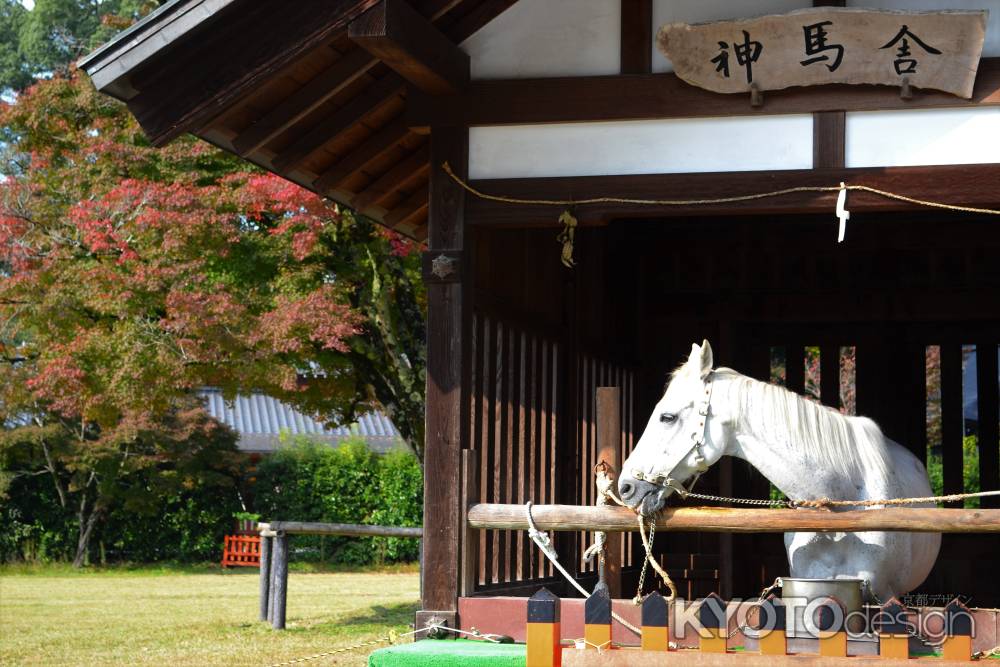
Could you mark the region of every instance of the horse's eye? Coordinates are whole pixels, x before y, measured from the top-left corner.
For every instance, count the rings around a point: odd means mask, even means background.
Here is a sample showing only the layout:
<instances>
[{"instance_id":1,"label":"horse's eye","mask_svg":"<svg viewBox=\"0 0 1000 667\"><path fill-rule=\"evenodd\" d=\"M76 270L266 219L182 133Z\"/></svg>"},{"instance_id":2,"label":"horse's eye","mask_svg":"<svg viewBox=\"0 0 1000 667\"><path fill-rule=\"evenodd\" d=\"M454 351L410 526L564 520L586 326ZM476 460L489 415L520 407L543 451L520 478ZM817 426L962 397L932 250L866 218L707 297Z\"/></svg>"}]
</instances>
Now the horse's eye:
<instances>
[{"instance_id":1,"label":"horse's eye","mask_svg":"<svg viewBox=\"0 0 1000 667\"><path fill-rule=\"evenodd\" d=\"M676 422L677 418L677 414L667 413L662 413L660 417L661 423L668 424L672 424Z\"/></svg>"}]
</instances>

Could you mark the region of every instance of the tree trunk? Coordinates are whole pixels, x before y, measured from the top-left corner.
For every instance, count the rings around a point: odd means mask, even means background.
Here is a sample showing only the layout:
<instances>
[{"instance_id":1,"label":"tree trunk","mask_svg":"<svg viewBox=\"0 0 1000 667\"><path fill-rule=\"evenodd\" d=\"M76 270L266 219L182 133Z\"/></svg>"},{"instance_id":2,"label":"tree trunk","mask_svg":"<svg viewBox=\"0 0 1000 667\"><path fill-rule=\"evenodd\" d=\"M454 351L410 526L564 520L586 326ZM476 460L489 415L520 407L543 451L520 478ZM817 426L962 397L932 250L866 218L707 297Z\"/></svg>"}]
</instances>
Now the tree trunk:
<instances>
[{"instance_id":1,"label":"tree trunk","mask_svg":"<svg viewBox=\"0 0 1000 667\"><path fill-rule=\"evenodd\" d=\"M87 509L87 490L86 486L82 491L78 519L79 532L77 550L72 564L75 569L84 566L89 550L89 545L93 529L99 519L101 511L96 499L88 514ZM87 487L94 481L93 473L88 481Z\"/></svg>"}]
</instances>

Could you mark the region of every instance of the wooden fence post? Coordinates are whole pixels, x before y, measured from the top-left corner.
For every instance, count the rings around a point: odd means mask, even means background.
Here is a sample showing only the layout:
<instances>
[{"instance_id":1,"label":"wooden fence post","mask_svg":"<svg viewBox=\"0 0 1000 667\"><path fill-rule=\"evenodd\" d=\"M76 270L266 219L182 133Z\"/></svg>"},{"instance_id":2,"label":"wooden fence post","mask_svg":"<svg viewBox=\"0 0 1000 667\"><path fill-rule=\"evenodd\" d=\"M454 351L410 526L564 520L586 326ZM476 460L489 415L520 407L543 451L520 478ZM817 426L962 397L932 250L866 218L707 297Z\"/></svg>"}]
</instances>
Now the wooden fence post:
<instances>
[{"instance_id":1,"label":"wooden fence post","mask_svg":"<svg viewBox=\"0 0 1000 667\"><path fill-rule=\"evenodd\" d=\"M726 603L716 593L711 593L701 601L698 614L699 621L704 631L708 633L708 637L700 634L699 651L707 653L725 653L727 648L728 630L726 615Z\"/></svg>"},{"instance_id":2,"label":"wooden fence post","mask_svg":"<svg viewBox=\"0 0 1000 667\"><path fill-rule=\"evenodd\" d=\"M645 651L669 651L668 612L667 601L657 591L653 591L642 601L641 618L641 649Z\"/></svg>"},{"instance_id":3,"label":"wooden fence post","mask_svg":"<svg viewBox=\"0 0 1000 667\"><path fill-rule=\"evenodd\" d=\"M467 519L468 509L471 505L478 503L480 498L479 465L479 451L464 448L462 452L462 490L461 497L462 507L461 528L462 532L461 553L462 558L460 595L464 597L473 595L478 581L479 531L469 526Z\"/></svg>"},{"instance_id":4,"label":"wooden fence post","mask_svg":"<svg viewBox=\"0 0 1000 667\"><path fill-rule=\"evenodd\" d=\"M947 661L971 661L973 620L970 610L957 597L947 605L944 610L945 620L945 637L942 647L942 658Z\"/></svg>"},{"instance_id":5,"label":"wooden fence post","mask_svg":"<svg viewBox=\"0 0 1000 667\"><path fill-rule=\"evenodd\" d=\"M596 392L597 445L596 463L605 462L611 469L611 473L616 481L620 473L622 463L621 452L621 428L620 391L618 387L597 387ZM622 562L621 553L622 538L619 533L608 533L606 541L606 554L604 564L604 579L607 584L611 598L620 598L622 593Z\"/></svg>"},{"instance_id":6,"label":"wooden fence post","mask_svg":"<svg viewBox=\"0 0 1000 667\"><path fill-rule=\"evenodd\" d=\"M879 637L879 657L905 660L909 658L909 638L905 622L906 608L894 597L888 600L881 608L877 617L878 621L877 626Z\"/></svg>"},{"instance_id":7,"label":"wooden fence post","mask_svg":"<svg viewBox=\"0 0 1000 667\"><path fill-rule=\"evenodd\" d=\"M284 629L286 624L287 581L288 577L288 535L283 531L276 531L271 557L272 561L271 568L272 574L271 585L271 620L273 629Z\"/></svg>"},{"instance_id":8,"label":"wooden fence post","mask_svg":"<svg viewBox=\"0 0 1000 667\"><path fill-rule=\"evenodd\" d=\"M764 632L758 637L759 650L762 655L785 655L787 651L787 638L786 634L787 624L786 609L780 599L772 593L758 605L758 617L757 630Z\"/></svg>"},{"instance_id":9,"label":"wooden fence post","mask_svg":"<svg viewBox=\"0 0 1000 667\"><path fill-rule=\"evenodd\" d=\"M588 649L599 649L611 648L611 619L612 604L607 585L599 584L593 591L591 595L585 602L585 618L584 637Z\"/></svg>"},{"instance_id":10,"label":"wooden fence post","mask_svg":"<svg viewBox=\"0 0 1000 667\"><path fill-rule=\"evenodd\" d=\"M259 594L259 621L269 621L270 595L270 582L271 574L270 569L271 561L270 557L273 538L268 536L261 535L260 540L260 565Z\"/></svg>"},{"instance_id":11,"label":"wooden fence post","mask_svg":"<svg viewBox=\"0 0 1000 667\"><path fill-rule=\"evenodd\" d=\"M826 657L847 657L846 611L843 605L837 598L831 596L826 598L816 610L816 625L819 632L819 655Z\"/></svg>"},{"instance_id":12,"label":"wooden fence post","mask_svg":"<svg viewBox=\"0 0 1000 667\"><path fill-rule=\"evenodd\" d=\"M561 667L562 648L560 642L561 637L560 620L560 599L545 588L542 588L527 601L526 652L526 667Z\"/></svg>"}]
</instances>

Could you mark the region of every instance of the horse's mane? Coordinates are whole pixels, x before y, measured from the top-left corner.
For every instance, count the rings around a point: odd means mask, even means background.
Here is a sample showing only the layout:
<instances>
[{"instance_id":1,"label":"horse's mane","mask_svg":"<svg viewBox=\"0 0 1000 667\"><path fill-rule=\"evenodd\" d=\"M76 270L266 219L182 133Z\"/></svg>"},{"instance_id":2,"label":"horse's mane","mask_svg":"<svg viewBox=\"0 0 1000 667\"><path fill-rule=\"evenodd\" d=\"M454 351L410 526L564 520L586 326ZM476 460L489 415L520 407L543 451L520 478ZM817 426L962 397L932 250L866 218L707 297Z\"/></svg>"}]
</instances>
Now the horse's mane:
<instances>
[{"instance_id":1,"label":"horse's mane","mask_svg":"<svg viewBox=\"0 0 1000 667\"><path fill-rule=\"evenodd\" d=\"M726 398L730 401L731 414L737 415L737 429L752 434L766 442L786 443L793 449L801 453L822 470L837 471L852 479L859 479L870 474L888 476L891 458L883 434L875 422L865 417L846 416L835 410L805 398L782 387L752 379L728 368L718 368L713 372L730 377L732 389Z\"/></svg>"}]
</instances>

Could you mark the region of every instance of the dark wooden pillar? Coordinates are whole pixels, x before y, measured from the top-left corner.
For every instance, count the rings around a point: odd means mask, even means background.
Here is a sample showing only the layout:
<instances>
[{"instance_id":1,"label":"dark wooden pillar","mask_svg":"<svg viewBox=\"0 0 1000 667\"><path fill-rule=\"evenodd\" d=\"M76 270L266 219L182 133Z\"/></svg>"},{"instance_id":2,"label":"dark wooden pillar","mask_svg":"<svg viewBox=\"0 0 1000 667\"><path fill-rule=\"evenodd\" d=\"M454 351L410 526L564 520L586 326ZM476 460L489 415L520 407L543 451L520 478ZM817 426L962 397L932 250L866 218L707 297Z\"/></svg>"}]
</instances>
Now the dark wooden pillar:
<instances>
[{"instance_id":1,"label":"dark wooden pillar","mask_svg":"<svg viewBox=\"0 0 1000 667\"><path fill-rule=\"evenodd\" d=\"M463 276L468 274L464 265L465 192L441 168L446 161L458 176L467 178L468 132L466 128L432 128L431 139L428 248L424 263L428 304L426 406L426 436L424 458L423 560L421 570L422 609L416 615L417 628L423 627L432 616L454 627L460 583L461 454L468 416L463 367L464 351L463 333L467 294L463 294Z\"/></svg>"},{"instance_id":2,"label":"dark wooden pillar","mask_svg":"<svg viewBox=\"0 0 1000 667\"><path fill-rule=\"evenodd\" d=\"M622 463L621 444L622 431L621 426L620 395L621 391L619 387L597 387L596 392L597 464L604 462L611 467L616 479L620 476ZM621 555L622 533L610 532L607 536L607 553L604 564L605 572L605 580L612 598L620 598L622 594L622 560Z\"/></svg>"},{"instance_id":3,"label":"dark wooden pillar","mask_svg":"<svg viewBox=\"0 0 1000 667\"><path fill-rule=\"evenodd\" d=\"M961 343L948 342L941 344L941 445L943 472L943 493L948 494L962 493L964 489L963 468L963 446L964 426L962 396L963 372L963 356ZM961 502L945 504L952 507L963 507Z\"/></svg>"},{"instance_id":4,"label":"dark wooden pillar","mask_svg":"<svg viewBox=\"0 0 1000 667\"><path fill-rule=\"evenodd\" d=\"M998 383L998 347L996 342L988 341L977 344L978 420L978 441L980 456L980 488L985 491L1000 489L1000 435L998 425L1000 421L1000 401ZM981 506L985 508L1000 508L1000 498L994 497L981 498Z\"/></svg>"}]
</instances>

